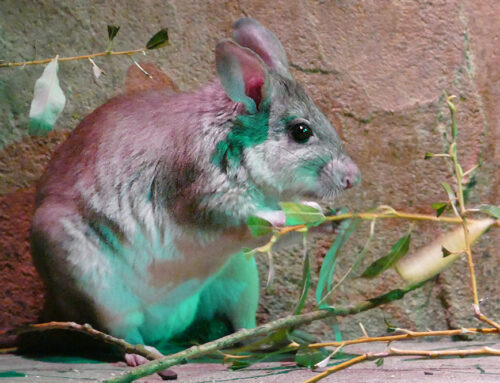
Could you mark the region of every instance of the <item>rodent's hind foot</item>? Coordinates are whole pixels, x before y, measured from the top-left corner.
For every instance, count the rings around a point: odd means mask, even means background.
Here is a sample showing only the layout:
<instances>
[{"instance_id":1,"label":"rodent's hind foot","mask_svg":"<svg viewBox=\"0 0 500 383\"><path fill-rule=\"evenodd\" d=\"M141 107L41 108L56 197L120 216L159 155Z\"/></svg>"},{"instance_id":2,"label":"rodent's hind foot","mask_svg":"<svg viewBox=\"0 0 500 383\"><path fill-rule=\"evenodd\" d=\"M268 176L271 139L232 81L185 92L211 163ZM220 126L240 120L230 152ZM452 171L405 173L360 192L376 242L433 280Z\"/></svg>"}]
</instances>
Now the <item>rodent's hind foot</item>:
<instances>
[{"instance_id":1,"label":"rodent's hind foot","mask_svg":"<svg viewBox=\"0 0 500 383\"><path fill-rule=\"evenodd\" d=\"M126 353L125 356L125 361L129 367L136 367L143 364L147 363L150 361L142 355L134 354L130 354ZM169 369L165 369L156 373L164 380L176 380L178 375L174 371ZM152 352L162 355L156 348L149 346L145 346L145 348Z\"/></svg>"}]
</instances>

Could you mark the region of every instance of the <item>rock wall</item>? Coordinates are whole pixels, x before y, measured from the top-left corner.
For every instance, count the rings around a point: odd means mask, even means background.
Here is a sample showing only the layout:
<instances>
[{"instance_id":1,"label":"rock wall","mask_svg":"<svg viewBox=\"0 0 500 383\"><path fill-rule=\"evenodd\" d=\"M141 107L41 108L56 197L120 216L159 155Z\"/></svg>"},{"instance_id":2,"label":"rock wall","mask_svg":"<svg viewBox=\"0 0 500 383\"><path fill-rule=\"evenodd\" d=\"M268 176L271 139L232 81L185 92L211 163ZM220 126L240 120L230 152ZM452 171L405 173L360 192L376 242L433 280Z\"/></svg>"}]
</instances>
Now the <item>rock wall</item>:
<instances>
[{"instance_id":1,"label":"rock wall","mask_svg":"<svg viewBox=\"0 0 500 383\"><path fill-rule=\"evenodd\" d=\"M443 102L443 92L457 95L460 161L466 170L481 160L485 162L477 173L477 184L470 194L470 203L500 203L500 17L500 3L494 0L400 1L260 1L205 1L151 0L123 2L42 0L36 2L19 0L0 3L0 60L22 61L59 56L72 56L105 50L107 42L107 24L121 25L113 49L126 50L141 47L160 27L169 27L171 46L148 53L147 59L163 69L181 90L193 89L214 77L214 46L220 38L230 36L233 21L244 15L256 18L275 32L287 50L294 75L306 88L318 105L334 123L363 174L363 184L335 202L359 211L382 204L412 212L432 213L431 204L447 199L439 183L450 180L448 164L438 159L423 161L425 151L440 152L446 147L443 135L449 118ZM125 88L125 73L131 62L124 56L95 59L105 73L98 81L93 78L91 64L85 60L60 64L60 83L67 97L66 107L53 132L44 138L28 136L28 114L35 82L44 67L0 68L0 286L0 329L36 320L43 302L43 289L31 264L27 240L35 185L54 149L85 115ZM399 327L443 329L476 324L471 314L471 298L465 260L460 260L436 279L400 301L352 318L338 319L344 336L361 335L357 323L361 321L372 335L385 330L384 318ZM301 271L300 248L292 248L291 252L275 255L276 279L272 287L263 292L259 318L266 321L291 311L297 298ZM474 249L481 298L485 298L483 309L498 320L500 288L497 282L500 242L497 228L484 236ZM373 296L395 287L397 277L390 273L373 282L357 278L339 289L336 300L343 303ZM377 237L363 265L384 254L410 226L407 222L387 220L376 223ZM448 228L428 223L413 226L412 251ZM349 262L363 244L369 227L365 224L339 261L338 276L350 266ZM320 259L332 241L327 238L317 238L314 245L316 260L314 270L319 270ZM326 324L316 324L312 329L328 338L330 329ZM263 274L267 271L266 259L260 259Z\"/></svg>"}]
</instances>

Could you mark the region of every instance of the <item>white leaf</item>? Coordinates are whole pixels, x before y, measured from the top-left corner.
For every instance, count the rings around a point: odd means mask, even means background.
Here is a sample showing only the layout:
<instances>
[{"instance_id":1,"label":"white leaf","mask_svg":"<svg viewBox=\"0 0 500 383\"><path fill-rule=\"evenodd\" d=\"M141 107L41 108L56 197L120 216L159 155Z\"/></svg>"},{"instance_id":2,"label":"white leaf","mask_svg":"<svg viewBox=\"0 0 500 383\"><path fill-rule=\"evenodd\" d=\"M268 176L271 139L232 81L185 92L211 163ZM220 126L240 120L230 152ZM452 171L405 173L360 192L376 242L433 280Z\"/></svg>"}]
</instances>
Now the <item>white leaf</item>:
<instances>
[{"instance_id":1,"label":"white leaf","mask_svg":"<svg viewBox=\"0 0 500 383\"><path fill-rule=\"evenodd\" d=\"M93 59L89 58L89 59L93 66L92 68L94 76L96 79L97 80L104 72L103 70L96 65Z\"/></svg>"},{"instance_id":2,"label":"white leaf","mask_svg":"<svg viewBox=\"0 0 500 383\"><path fill-rule=\"evenodd\" d=\"M32 101L29 115L30 131L31 134L45 134L51 129L65 106L66 99L64 93L60 87L57 75L58 67L57 57L46 66L41 77L36 81L34 91L34 96Z\"/></svg>"},{"instance_id":3,"label":"white leaf","mask_svg":"<svg viewBox=\"0 0 500 383\"><path fill-rule=\"evenodd\" d=\"M331 354L324 359L316 364L314 367L317 368L325 368L328 364L330 362L331 356Z\"/></svg>"},{"instance_id":4,"label":"white leaf","mask_svg":"<svg viewBox=\"0 0 500 383\"><path fill-rule=\"evenodd\" d=\"M416 284L422 282L431 278L447 268L466 251L464 230L462 226L442 235L429 244L413 254L401 258L395 265L395 269L408 284ZM469 235L470 245L476 240L496 221L489 219L474 220L468 219L467 224ZM446 254L442 251L446 248Z\"/></svg>"},{"instance_id":5,"label":"white leaf","mask_svg":"<svg viewBox=\"0 0 500 383\"><path fill-rule=\"evenodd\" d=\"M337 348L330 354L324 359L316 364L315 364L314 368L325 368L328 364L333 356L335 356L342 348L342 346L341 346Z\"/></svg>"}]
</instances>

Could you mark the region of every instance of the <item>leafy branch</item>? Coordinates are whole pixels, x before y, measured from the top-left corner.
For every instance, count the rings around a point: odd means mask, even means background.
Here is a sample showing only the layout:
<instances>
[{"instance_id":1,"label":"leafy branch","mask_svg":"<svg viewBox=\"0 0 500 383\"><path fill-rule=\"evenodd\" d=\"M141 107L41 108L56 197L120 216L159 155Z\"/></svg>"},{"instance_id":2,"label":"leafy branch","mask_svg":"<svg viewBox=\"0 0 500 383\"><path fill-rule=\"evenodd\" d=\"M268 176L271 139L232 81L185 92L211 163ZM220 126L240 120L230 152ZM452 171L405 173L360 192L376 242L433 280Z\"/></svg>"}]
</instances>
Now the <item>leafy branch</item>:
<instances>
[{"instance_id":1,"label":"leafy branch","mask_svg":"<svg viewBox=\"0 0 500 383\"><path fill-rule=\"evenodd\" d=\"M406 294L420 286L412 286L405 289L398 290L378 296L370 300L362 301L352 305L344 306L339 306L330 310L323 310L313 311L305 314L291 315L268 323L257 327L253 329L244 329L240 330L235 333L205 344L198 346L194 346L180 352L160 358L136 368L118 377L107 380L104 383L120 383L129 382L165 369L180 363L185 363L190 360L227 348L237 343L262 336L266 337L280 330L294 328L314 321L336 316L345 316L359 313L401 298Z\"/></svg>"},{"instance_id":2,"label":"leafy branch","mask_svg":"<svg viewBox=\"0 0 500 383\"><path fill-rule=\"evenodd\" d=\"M145 54L146 50L157 49L169 44L167 27L162 29L150 38L145 47L137 49L117 52L112 50L113 42L120 28L119 26L108 25L108 43L106 51L89 54L70 57L59 57L59 54L54 58L21 62L5 62L0 59L0 68L15 67L23 67L31 65L40 65L47 64L41 76L35 83L34 95L31 105L29 115L30 134L37 135L42 135L51 130L63 110L66 103L66 98L64 93L59 84L58 71L59 62L73 61L78 60L87 60L91 63L94 76L97 80L104 71L98 67L94 60L96 57L127 55L142 72L149 77L152 78L150 74L146 72L134 58L134 54L141 53Z\"/></svg>"},{"instance_id":3,"label":"leafy branch","mask_svg":"<svg viewBox=\"0 0 500 383\"><path fill-rule=\"evenodd\" d=\"M148 50L157 49L169 44L168 37L168 32L167 28L162 29L150 38L144 47L136 49L124 51L111 51L112 43L120 28L120 27L108 25L108 46L106 50L102 52L88 54L68 57L58 57L56 61L61 62L92 59L97 57L126 55L131 56L138 53L144 53ZM52 57L48 59L44 59L20 62L10 62L0 61L0 68L39 65L47 64L54 60Z\"/></svg>"},{"instance_id":4,"label":"leafy branch","mask_svg":"<svg viewBox=\"0 0 500 383\"><path fill-rule=\"evenodd\" d=\"M461 225L463 230L459 232L448 233L437 242L441 244L440 255L442 260L453 255L457 256L464 252L466 253L472 289L474 314L477 319L492 326L487 332L500 333L500 325L480 312L477 285L471 248L472 242L476 239L491 225L499 226L500 208L489 205L484 205L479 209L467 209L465 203L464 186L464 176L473 172L478 166L472 168L464 173L458 161L457 144L458 131L456 120L456 108L452 102L454 95L445 99L450 112L451 122L451 135L452 139L450 143L448 153L438 154L427 153L425 158L439 157L450 159L453 166L453 173L456 183L456 192L446 183L442 184L449 198L448 204L436 206L438 218L449 204L452 209L456 218ZM500 356L500 350L485 347L480 349L470 350L428 351L422 350L401 350L394 348L390 348L384 352L378 353L366 353L332 367L305 382L307 383L316 382L337 371L368 360L376 360L381 364L384 358L392 356L424 356L437 358L449 356L490 355ZM396 340L416 338L421 336L452 335L453 330L448 331L428 332L416 332L406 331L401 335L373 338L367 336L349 344L377 341L388 342ZM475 222L471 225L467 215L481 210L497 220L484 220L484 227ZM415 277L415 268L409 267L410 277L406 280L421 280ZM340 343L328 343L341 348L348 342ZM458 249L450 249L459 242ZM426 262L423 267L429 267L431 262ZM426 255L417 257L420 262ZM466 329L454 330L466 333ZM473 332L477 332L477 329L467 329ZM432 245L426 250L433 250ZM398 272L402 274L400 265ZM448 247L443 246L445 242ZM434 257L434 261L438 258Z\"/></svg>"},{"instance_id":5,"label":"leafy branch","mask_svg":"<svg viewBox=\"0 0 500 383\"><path fill-rule=\"evenodd\" d=\"M58 329L81 332L107 343L115 345L123 352L139 354L153 361L143 365L119 377L108 380L105 382L130 382L141 377L147 376L167 368L229 347L243 341L260 337L266 337L280 330L293 328L332 316L346 316L359 313L393 301L401 298L409 292L420 286L416 285L400 290L395 290L379 296L347 306L339 306L331 310L320 310L298 315L291 315L268 323L252 329L244 329L214 341L198 346L194 346L177 353L159 358L157 354L149 351L141 345L133 345L122 339L116 338L94 329L88 325L82 325L71 322L51 322L26 326L10 331L0 333L0 335L12 335L24 333L45 331Z\"/></svg>"},{"instance_id":6,"label":"leafy branch","mask_svg":"<svg viewBox=\"0 0 500 383\"><path fill-rule=\"evenodd\" d=\"M128 55L132 55L145 52L147 48L140 48L132 50L124 51L106 51L95 53L75 56L67 57L58 57L57 60L59 62L74 61L80 60L91 59L98 57L109 56ZM53 59L52 57L48 59L43 59L30 61L18 62L0 62L0 68L5 67L21 67L33 65L41 65L50 63Z\"/></svg>"}]
</instances>

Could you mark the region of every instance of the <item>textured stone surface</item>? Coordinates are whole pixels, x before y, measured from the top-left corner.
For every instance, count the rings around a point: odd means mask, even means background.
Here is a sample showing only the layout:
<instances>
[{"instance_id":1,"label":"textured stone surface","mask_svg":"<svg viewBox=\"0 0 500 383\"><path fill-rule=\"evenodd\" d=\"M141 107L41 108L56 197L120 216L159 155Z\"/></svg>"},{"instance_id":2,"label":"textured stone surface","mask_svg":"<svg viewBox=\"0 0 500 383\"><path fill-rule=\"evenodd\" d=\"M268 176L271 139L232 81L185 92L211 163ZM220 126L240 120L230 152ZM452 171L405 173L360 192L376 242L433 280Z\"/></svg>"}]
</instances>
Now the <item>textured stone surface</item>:
<instances>
[{"instance_id":1,"label":"textured stone surface","mask_svg":"<svg viewBox=\"0 0 500 383\"><path fill-rule=\"evenodd\" d=\"M33 2L20 0L0 3L0 59L11 61L74 55L105 50L107 37L106 24L122 26L114 44L117 51L141 47L160 27L168 26L172 46L148 54L147 60L161 67L181 90L192 89L214 77L213 49L218 39L229 36L233 21L244 15L255 17L276 32L288 52L295 77L302 82L320 107L342 133L347 148L363 173L363 184L340 198L337 203L360 211L383 203L412 212L432 213L431 204L447 198L439 185L443 181L451 182L448 165L438 159L423 161L425 151L440 152L446 147L443 134L447 128L448 115L442 101L443 91L459 96L458 108L460 160L466 170L482 159L485 163L477 173L477 186L471 191L470 204L487 203L500 204L500 18L500 4L496 1L327 1L168 1L150 0L120 3L52 0ZM35 80L41 75L42 66L0 69L0 194L2 198L0 221L0 282L5 283L1 298L0 326L12 326L34 319L42 301L40 287L29 261L26 241L33 188L54 148L86 114L125 88L125 75L131 61L123 56L95 60L106 73L94 81L90 63L86 60L60 64L60 80L67 97L67 105L53 132L46 138L27 137L27 117ZM474 324L470 308L471 297L465 261L461 260L437 279L398 302L352 318L339 319L344 336L360 335L357 322L362 322L371 334L385 330L384 318L398 326L412 328L445 328ZM275 256L276 272L275 283L268 292L263 291L259 319L268 320L292 311L296 300L301 273L301 250L297 248L290 253ZM500 239L496 228L483 237L475 248L480 296L486 299L483 309L494 316L500 311L498 273ZM395 287L398 277L390 271L374 282L356 278L340 288L335 298L342 303L369 297ZM377 236L364 262L364 266L385 253L411 225L400 221L377 222ZM369 228L365 225L347 247L338 264L337 278L345 272L367 235ZM413 225L412 251L447 229L433 224ZM331 241L323 238L315 244L315 272ZM315 324L312 329L326 337L331 336L329 324ZM266 273L266 260L261 258L261 270Z\"/></svg>"},{"instance_id":2,"label":"textured stone surface","mask_svg":"<svg viewBox=\"0 0 500 383\"><path fill-rule=\"evenodd\" d=\"M0 303L2 310L0 317L0 330L16 325L36 321L40 308L43 302L42 286L31 259L28 240L30 223L34 201L34 187L24 189L0 197L0 246L2 253L0 259Z\"/></svg>"},{"instance_id":3,"label":"textured stone surface","mask_svg":"<svg viewBox=\"0 0 500 383\"><path fill-rule=\"evenodd\" d=\"M425 383L458 382L498 382L500 371L497 357L488 357L433 359L405 357L393 357L385 359L383 365L378 368L374 362L366 362L338 372L321 381L343 383L360 382L383 383L390 382ZM118 376L126 370L123 363L105 363L82 359L78 360L67 358L44 358L40 360L11 355L0 355L0 372L13 371L26 375L11 380L15 382L26 383L35 381L39 383L78 382L96 382ZM293 361L258 363L242 370L232 371L221 363L191 363L173 367L178 376L178 381L185 383L220 382L235 381L273 383L303 382L322 372L296 367ZM477 349L485 346L498 348L499 344L472 342L405 342L394 342L392 346L399 349L416 350ZM386 346L379 344L364 344L348 347L348 352L356 353L375 352L383 352ZM163 381L157 374L136 381L142 383ZM331 366L344 360L333 360Z\"/></svg>"}]
</instances>

